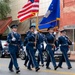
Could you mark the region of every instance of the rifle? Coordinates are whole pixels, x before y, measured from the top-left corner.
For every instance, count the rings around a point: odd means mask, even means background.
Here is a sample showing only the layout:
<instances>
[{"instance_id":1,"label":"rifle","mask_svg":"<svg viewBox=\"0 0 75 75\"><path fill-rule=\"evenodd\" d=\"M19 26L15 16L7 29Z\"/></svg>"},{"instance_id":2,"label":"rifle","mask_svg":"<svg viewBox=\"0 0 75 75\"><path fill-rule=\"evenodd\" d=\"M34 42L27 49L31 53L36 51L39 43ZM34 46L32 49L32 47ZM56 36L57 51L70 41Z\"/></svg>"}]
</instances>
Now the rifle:
<instances>
[{"instance_id":1,"label":"rifle","mask_svg":"<svg viewBox=\"0 0 75 75\"><path fill-rule=\"evenodd\" d=\"M70 45L72 45L72 43L68 36L64 36L67 38L69 46Z\"/></svg>"},{"instance_id":2,"label":"rifle","mask_svg":"<svg viewBox=\"0 0 75 75\"><path fill-rule=\"evenodd\" d=\"M9 30L9 32L12 32L11 28L7 25L7 26Z\"/></svg>"},{"instance_id":3,"label":"rifle","mask_svg":"<svg viewBox=\"0 0 75 75\"><path fill-rule=\"evenodd\" d=\"M34 41L35 47L34 47L36 50L37 39L38 39L38 35L37 31L33 32L35 33L35 43Z\"/></svg>"}]
</instances>

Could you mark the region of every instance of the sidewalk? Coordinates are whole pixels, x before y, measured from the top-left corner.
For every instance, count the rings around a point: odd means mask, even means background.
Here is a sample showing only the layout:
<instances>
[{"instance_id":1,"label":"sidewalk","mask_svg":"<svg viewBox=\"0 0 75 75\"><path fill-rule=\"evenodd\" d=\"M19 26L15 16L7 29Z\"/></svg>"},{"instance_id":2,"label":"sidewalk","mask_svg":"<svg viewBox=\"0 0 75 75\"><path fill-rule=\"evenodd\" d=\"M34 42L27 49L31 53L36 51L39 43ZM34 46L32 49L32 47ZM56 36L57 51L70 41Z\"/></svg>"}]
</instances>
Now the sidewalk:
<instances>
[{"instance_id":1,"label":"sidewalk","mask_svg":"<svg viewBox=\"0 0 75 75\"><path fill-rule=\"evenodd\" d=\"M75 61L75 51L72 51L69 59L71 60L69 61Z\"/></svg>"}]
</instances>

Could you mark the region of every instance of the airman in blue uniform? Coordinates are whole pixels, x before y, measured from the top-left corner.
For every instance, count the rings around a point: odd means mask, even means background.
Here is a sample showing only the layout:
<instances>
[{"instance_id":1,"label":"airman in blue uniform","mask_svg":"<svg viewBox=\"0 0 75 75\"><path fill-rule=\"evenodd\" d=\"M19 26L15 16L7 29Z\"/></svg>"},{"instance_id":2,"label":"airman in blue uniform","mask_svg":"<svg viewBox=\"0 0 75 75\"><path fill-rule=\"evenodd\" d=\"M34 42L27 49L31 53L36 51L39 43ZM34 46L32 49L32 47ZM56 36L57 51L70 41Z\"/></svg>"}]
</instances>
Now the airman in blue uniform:
<instances>
[{"instance_id":1,"label":"airman in blue uniform","mask_svg":"<svg viewBox=\"0 0 75 75\"><path fill-rule=\"evenodd\" d=\"M44 49L44 44L43 43L44 39L44 35L42 33L38 32L37 35L37 48L39 53L38 56L38 65L41 60L41 64L43 68L44 65L43 57L42 53Z\"/></svg>"},{"instance_id":2,"label":"airman in blue uniform","mask_svg":"<svg viewBox=\"0 0 75 75\"><path fill-rule=\"evenodd\" d=\"M68 67L68 69L71 69L72 67L70 61L69 61L67 53L69 49L69 45L72 45L72 43L66 35L66 31L64 30L59 31L61 32L61 36L58 38L58 42L60 47L60 49L63 55L61 58L61 60L59 62L58 67L62 67L63 58L64 60L65 58L66 63Z\"/></svg>"},{"instance_id":3,"label":"airman in blue uniform","mask_svg":"<svg viewBox=\"0 0 75 75\"><path fill-rule=\"evenodd\" d=\"M38 63L36 62L35 55L35 51L34 51L36 47L36 37L34 33L35 28L33 27L35 26L31 26L30 28L31 30L30 34L28 36L28 42L26 46L26 48L29 60L28 67L29 70L31 70L30 66L32 65L30 64L33 64L35 68L36 73L39 69L40 69Z\"/></svg>"},{"instance_id":4,"label":"airman in blue uniform","mask_svg":"<svg viewBox=\"0 0 75 75\"><path fill-rule=\"evenodd\" d=\"M53 28L51 27L49 28L48 29L48 34L46 36L46 42L47 44L46 49L51 60L53 64L54 68L55 71L57 68L58 68L56 64L55 57L54 59L54 54L52 49L55 45L55 37L53 33ZM47 60L46 68L49 68L49 64L50 60L48 62Z\"/></svg>"},{"instance_id":5,"label":"airman in blue uniform","mask_svg":"<svg viewBox=\"0 0 75 75\"><path fill-rule=\"evenodd\" d=\"M24 45L25 47L28 42L28 38L27 40L29 33L30 35L30 29L26 34L26 36L24 40ZM25 65L26 68L29 58L28 60L28 54L25 59L24 65Z\"/></svg>"},{"instance_id":6,"label":"airman in blue uniform","mask_svg":"<svg viewBox=\"0 0 75 75\"><path fill-rule=\"evenodd\" d=\"M9 65L9 69L12 73L14 71L13 68L13 64L15 68L16 69L16 73L19 73L20 72L18 63L17 62L17 55L19 51L20 48L23 49L23 44L21 39L21 35L17 33L17 29L18 25L13 25L11 26L12 32L9 33L7 37L7 41L9 45L9 50L11 58Z\"/></svg>"},{"instance_id":7,"label":"airman in blue uniform","mask_svg":"<svg viewBox=\"0 0 75 75\"><path fill-rule=\"evenodd\" d=\"M28 38L31 33L31 28L29 28L29 30L26 34L26 36L24 40L25 45L24 43L25 47L26 46L28 42ZM27 65L29 60L28 56L27 54L24 64L26 68L27 66L30 71L31 69L31 67ZM33 68L33 63L31 63L31 64ZM28 51L27 50L27 52L28 52ZM32 62L32 61L31 60L31 62Z\"/></svg>"}]
</instances>

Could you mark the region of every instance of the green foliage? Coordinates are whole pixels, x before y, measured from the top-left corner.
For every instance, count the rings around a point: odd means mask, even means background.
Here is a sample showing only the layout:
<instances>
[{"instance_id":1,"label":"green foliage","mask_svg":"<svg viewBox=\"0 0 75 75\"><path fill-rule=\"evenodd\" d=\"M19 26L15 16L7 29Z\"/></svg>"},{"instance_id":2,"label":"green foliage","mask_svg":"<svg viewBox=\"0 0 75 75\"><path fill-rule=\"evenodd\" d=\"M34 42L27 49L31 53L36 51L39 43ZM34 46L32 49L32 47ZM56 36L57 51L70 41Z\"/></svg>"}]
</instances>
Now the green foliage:
<instances>
[{"instance_id":1,"label":"green foliage","mask_svg":"<svg viewBox=\"0 0 75 75\"><path fill-rule=\"evenodd\" d=\"M11 1L9 0L0 0L0 3L2 1L8 3Z\"/></svg>"},{"instance_id":2,"label":"green foliage","mask_svg":"<svg viewBox=\"0 0 75 75\"><path fill-rule=\"evenodd\" d=\"M10 1L4 0L2 1L0 1L0 19L5 19L7 16L11 11L10 6L9 8L9 3L8 2Z\"/></svg>"},{"instance_id":3,"label":"green foliage","mask_svg":"<svg viewBox=\"0 0 75 75\"><path fill-rule=\"evenodd\" d=\"M11 1L7 0L3 0L4 2L9 3Z\"/></svg>"}]
</instances>

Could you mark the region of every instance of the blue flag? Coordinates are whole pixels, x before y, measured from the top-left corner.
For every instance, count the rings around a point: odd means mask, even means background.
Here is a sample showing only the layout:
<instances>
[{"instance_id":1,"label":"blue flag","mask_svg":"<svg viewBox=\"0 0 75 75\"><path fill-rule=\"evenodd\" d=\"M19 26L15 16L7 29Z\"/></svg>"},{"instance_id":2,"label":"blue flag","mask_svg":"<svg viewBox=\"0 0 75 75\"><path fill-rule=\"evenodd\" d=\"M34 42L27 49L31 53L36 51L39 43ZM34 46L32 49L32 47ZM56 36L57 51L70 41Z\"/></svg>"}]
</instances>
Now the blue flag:
<instances>
[{"instance_id":1,"label":"blue flag","mask_svg":"<svg viewBox=\"0 0 75 75\"><path fill-rule=\"evenodd\" d=\"M38 28L41 29L45 29L50 27L54 27L57 26L57 21L60 17L60 0L52 0L52 1L48 9L46 14L44 16L39 24Z\"/></svg>"}]
</instances>

